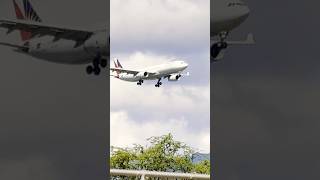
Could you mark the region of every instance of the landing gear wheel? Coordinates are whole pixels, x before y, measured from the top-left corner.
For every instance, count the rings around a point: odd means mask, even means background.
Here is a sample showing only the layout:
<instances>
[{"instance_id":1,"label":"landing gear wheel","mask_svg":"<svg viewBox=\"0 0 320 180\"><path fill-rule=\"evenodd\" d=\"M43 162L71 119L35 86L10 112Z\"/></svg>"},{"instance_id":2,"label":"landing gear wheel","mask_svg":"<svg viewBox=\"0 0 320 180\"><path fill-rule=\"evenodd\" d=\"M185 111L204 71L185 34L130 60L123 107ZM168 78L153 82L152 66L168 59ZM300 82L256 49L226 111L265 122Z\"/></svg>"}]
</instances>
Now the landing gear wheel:
<instances>
[{"instance_id":1,"label":"landing gear wheel","mask_svg":"<svg viewBox=\"0 0 320 180\"><path fill-rule=\"evenodd\" d=\"M107 60L103 59L102 59L100 63L101 67L104 68L107 66Z\"/></svg>"},{"instance_id":2,"label":"landing gear wheel","mask_svg":"<svg viewBox=\"0 0 320 180\"><path fill-rule=\"evenodd\" d=\"M93 68L90 64L89 66L87 66L86 70L87 74L90 74L88 75L92 74L93 70Z\"/></svg>"},{"instance_id":3,"label":"landing gear wheel","mask_svg":"<svg viewBox=\"0 0 320 180\"><path fill-rule=\"evenodd\" d=\"M162 85L161 78L159 78L157 84L156 82L155 87L160 87Z\"/></svg>"},{"instance_id":4,"label":"landing gear wheel","mask_svg":"<svg viewBox=\"0 0 320 180\"><path fill-rule=\"evenodd\" d=\"M143 80L139 80L137 83L137 85L142 85L142 84L144 81Z\"/></svg>"},{"instance_id":5,"label":"landing gear wheel","mask_svg":"<svg viewBox=\"0 0 320 180\"><path fill-rule=\"evenodd\" d=\"M101 70L100 71L100 67L99 69L98 67L94 69L94 73L95 75L99 75Z\"/></svg>"}]
</instances>

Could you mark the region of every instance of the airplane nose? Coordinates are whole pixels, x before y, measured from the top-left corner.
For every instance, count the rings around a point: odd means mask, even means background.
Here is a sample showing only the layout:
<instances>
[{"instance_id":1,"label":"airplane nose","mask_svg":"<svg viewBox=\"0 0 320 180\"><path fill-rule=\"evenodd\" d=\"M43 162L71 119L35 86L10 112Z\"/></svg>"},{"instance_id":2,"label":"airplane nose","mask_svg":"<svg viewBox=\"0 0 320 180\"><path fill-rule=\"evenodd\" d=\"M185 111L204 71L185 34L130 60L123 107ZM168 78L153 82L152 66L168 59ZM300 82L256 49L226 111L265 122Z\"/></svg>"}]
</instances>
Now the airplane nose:
<instances>
[{"instance_id":1,"label":"airplane nose","mask_svg":"<svg viewBox=\"0 0 320 180\"><path fill-rule=\"evenodd\" d=\"M242 21L246 20L248 17L250 13L250 9L246 6L242 7L240 10L239 8L238 16L239 14L239 19Z\"/></svg>"}]
</instances>

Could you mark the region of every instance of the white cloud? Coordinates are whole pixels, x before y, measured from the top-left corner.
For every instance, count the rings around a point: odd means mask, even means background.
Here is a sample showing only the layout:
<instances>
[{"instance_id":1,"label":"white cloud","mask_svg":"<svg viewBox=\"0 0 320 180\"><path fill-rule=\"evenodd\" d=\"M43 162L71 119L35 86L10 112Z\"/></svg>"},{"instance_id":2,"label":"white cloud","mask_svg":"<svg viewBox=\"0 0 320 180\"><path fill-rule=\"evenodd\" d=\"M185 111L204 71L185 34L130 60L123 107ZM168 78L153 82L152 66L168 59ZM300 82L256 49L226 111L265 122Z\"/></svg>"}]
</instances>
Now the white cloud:
<instances>
[{"instance_id":1,"label":"white cloud","mask_svg":"<svg viewBox=\"0 0 320 180\"><path fill-rule=\"evenodd\" d=\"M201 152L210 152L210 133L207 127L203 132L192 132L188 131L189 122L183 118L177 119L155 120L151 120L147 122L141 123L135 119L129 118L130 115L124 111L119 111L115 112L111 112L110 125L111 123L111 145L118 147L129 147L135 144L139 144L146 145L147 143L146 139L153 136L160 136L165 134L172 133L175 139L183 142Z\"/></svg>"},{"instance_id":2,"label":"white cloud","mask_svg":"<svg viewBox=\"0 0 320 180\"><path fill-rule=\"evenodd\" d=\"M136 84L126 82L115 79L111 79L111 104L112 108L117 109L122 109L127 108L147 111L149 113L156 112L176 114L179 113L181 114L186 113L204 113L208 114L209 112L210 95L209 94L209 85L205 86L200 86L196 87L192 86L184 86L180 85L176 81L176 85L168 86L165 84L160 88L155 88L153 84L145 84L141 86L137 86Z\"/></svg>"},{"instance_id":3,"label":"white cloud","mask_svg":"<svg viewBox=\"0 0 320 180\"><path fill-rule=\"evenodd\" d=\"M173 1L165 0L113 0L111 3L111 37L112 48L118 50L128 48L138 50L145 48L155 47L154 50L159 50L163 48L168 50L172 49L191 50L199 51L199 48L209 47L210 35L210 13L209 0L177 0Z\"/></svg>"}]
</instances>

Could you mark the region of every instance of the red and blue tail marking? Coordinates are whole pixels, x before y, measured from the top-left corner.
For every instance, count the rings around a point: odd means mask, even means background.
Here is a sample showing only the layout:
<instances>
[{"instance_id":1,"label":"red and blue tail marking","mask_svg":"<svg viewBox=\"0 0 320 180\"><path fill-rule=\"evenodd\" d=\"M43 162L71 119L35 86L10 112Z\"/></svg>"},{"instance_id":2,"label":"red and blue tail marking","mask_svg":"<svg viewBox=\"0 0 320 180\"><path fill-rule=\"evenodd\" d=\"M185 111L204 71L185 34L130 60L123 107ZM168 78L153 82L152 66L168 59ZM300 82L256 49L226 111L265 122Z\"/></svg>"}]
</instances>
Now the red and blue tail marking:
<instances>
[{"instance_id":1,"label":"red and blue tail marking","mask_svg":"<svg viewBox=\"0 0 320 180\"><path fill-rule=\"evenodd\" d=\"M15 8L16 18L20 20L27 20L37 22L42 22L42 20L41 19L33 8L31 4L28 0L23 0L24 10L24 15L16 1L14 0L13 0L14 8ZM32 36L31 32L21 30L20 32L22 41L26 41L30 40Z\"/></svg>"},{"instance_id":2,"label":"red and blue tail marking","mask_svg":"<svg viewBox=\"0 0 320 180\"><path fill-rule=\"evenodd\" d=\"M118 59L114 60L115 69L116 68L122 69L123 68ZM116 71L117 75L116 77L119 77L120 71L118 70Z\"/></svg>"},{"instance_id":3,"label":"red and blue tail marking","mask_svg":"<svg viewBox=\"0 0 320 180\"><path fill-rule=\"evenodd\" d=\"M23 0L24 9L25 15L25 20L28 20L36 22L42 22L42 20L41 19L33 8L32 4L28 1L30 0Z\"/></svg>"}]
</instances>

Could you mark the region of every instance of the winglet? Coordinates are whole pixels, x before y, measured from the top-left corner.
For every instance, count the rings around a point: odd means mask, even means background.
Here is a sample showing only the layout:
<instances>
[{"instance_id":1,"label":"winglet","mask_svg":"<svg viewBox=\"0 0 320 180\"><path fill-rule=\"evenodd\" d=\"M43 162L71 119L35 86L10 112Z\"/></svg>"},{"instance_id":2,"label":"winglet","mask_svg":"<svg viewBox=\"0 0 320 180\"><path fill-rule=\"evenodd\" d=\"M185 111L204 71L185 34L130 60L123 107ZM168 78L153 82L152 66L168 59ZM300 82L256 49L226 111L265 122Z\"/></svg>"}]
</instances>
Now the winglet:
<instances>
[{"instance_id":1,"label":"winglet","mask_svg":"<svg viewBox=\"0 0 320 180\"><path fill-rule=\"evenodd\" d=\"M189 76L190 76L190 72L186 72L185 74L181 74L181 75L186 77Z\"/></svg>"},{"instance_id":2,"label":"winglet","mask_svg":"<svg viewBox=\"0 0 320 180\"><path fill-rule=\"evenodd\" d=\"M251 33L250 32L247 36L246 40L245 40L247 44L255 44L255 42L254 35Z\"/></svg>"}]
</instances>

